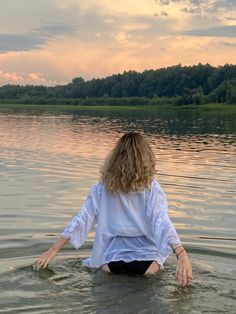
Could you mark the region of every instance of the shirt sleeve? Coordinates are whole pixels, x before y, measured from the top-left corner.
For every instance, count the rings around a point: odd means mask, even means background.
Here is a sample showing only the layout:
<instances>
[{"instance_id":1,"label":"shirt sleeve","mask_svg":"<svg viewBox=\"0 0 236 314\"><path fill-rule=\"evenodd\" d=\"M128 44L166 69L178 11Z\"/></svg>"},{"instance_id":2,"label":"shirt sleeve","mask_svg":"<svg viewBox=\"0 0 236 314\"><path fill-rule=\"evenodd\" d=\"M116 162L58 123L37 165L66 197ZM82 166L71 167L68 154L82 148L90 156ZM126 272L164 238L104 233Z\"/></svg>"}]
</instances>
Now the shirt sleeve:
<instances>
[{"instance_id":1,"label":"shirt sleeve","mask_svg":"<svg viewBox=\"0 0 236 314\"><path fill-rule=\"evenodd\" d=\"M97 222L97 215L99 207L100 201L100 183L92 186L90 192L85 201L80 211L76 214L72 220L60 235L65 238L71 240L69 241L77 250L85 242L87 235L92 228Z\"/></svg>"},{"instance_id":2,"label":"shirt sleeve","mask_svg":"<svg viewBox=\"0 0 236 314\"><path fill-rule=\"evenodd\" d=\"M171 245L177 245L181 243L180 239L168 215L168 204L166 196L164 192L158 182L154 180L151 191L148 201L148 208L147 213L151 221L152 229L158 250L163 257L166 257L174 252L172 248Z\"/></svg>"}]
</instances>

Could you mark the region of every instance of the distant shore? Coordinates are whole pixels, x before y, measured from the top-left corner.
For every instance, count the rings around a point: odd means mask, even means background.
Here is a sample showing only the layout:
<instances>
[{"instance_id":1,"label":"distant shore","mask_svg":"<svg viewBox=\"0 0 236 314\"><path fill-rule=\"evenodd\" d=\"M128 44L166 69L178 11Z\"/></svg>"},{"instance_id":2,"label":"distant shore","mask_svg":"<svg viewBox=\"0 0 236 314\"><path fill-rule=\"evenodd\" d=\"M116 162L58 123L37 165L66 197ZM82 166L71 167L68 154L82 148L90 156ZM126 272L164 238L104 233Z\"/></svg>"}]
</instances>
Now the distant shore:
<instances>
[{"instance_id":1,"label":"distant shore","mask_svg":"<svg viewBox=\"0 0 236 314\"><path fill-rule=\"evenodd\" d=\"M157 105L153 106L147 105L92 105L76 105L54 104L56 105L50 104L51 105L45 104L6 104L0 103L0 109L23 110L31 109L32 110L66 110L70 111L77 110L105 110L103 111L109 110L113 111L121 110L119 111L128 110L165 110L174 110L172 111L178 110L215 111L225 111L229 112L236 113L236 104L214 103L210 104L194 105L181 105L177 106L171 105Z\"/></svg>"}]
</instances>

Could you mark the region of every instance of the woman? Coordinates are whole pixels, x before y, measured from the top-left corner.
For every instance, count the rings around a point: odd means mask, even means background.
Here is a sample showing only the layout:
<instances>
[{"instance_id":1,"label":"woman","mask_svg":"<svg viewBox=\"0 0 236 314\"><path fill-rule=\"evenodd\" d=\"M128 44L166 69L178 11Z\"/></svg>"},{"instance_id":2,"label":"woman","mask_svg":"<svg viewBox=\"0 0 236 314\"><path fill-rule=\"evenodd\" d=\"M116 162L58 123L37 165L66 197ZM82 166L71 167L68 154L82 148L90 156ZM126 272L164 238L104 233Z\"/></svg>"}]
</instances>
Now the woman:
<instances>
[{"instance_id":1,"label":"woman","mask_svg":"<svg viewBox=\"0 0 236 314\"><path fill-rule=\"evenodd\" d=\"M51 248L39 257L35 264L36 269L45 268L65 244L69 241L77 250L85 241L88 233L95 224L96 232L91 256L83 261L83 265L93 268L102 269L103 271L121 274L155 274L161 270L167 257L174 252L177 258L176 273L176 280L178 284L184 286L192 283L192 267L187 254L168 215L168 208L166 196L158 182L154 177L155 169L155 157L153 152L146 140L140 133L130 132L121 137L106 159L101 169L101 174L99 182L92 186L89 194L82 208L63 232L60 237Z\"/></svg>"}]
</instances>

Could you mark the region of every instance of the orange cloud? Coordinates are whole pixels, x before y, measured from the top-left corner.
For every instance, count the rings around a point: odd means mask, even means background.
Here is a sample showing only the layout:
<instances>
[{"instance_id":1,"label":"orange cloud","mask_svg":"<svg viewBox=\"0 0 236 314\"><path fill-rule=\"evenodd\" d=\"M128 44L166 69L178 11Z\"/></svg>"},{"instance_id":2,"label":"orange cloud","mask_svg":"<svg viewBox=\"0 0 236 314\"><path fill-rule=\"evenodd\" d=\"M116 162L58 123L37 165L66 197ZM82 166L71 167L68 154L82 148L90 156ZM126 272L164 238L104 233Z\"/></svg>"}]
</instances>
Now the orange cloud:
<instances>
[{"instance_id":1,"label":"orange cloud","mask_svg":"<svg viewBox=\"0 0 236 314\"><path fill-rule=\"evenodd\" d=\"M29 11L31 17L35 10L35 19L30 18L30 26L16 14L15 23L9 23L9 19L5 18L13 15L13 8L5 2L4 15L0 21L1 29L5 30L5 34L0 34L0 85L10 83L17 84L38 84L49 85L64 84L70 81L73 77L81 76L87 79L94 77L102 77L127 70L135 70L140 71L169 66L180 63L184 65L196 64L200 62L215 65L235 62L235 37L233 36L234 20L227 20L228 15L233 16L234 9L224 7L223 11L216 7L215 1L201 3L201 10L194 11L195 2L189 0L173 1L156 1L148 0L144 2L121 0L110 2L108 6L106 0L90 0L86 1L70 0L49 1L43 2L31 3ZM16 31L18 22L20 31ZM185 7L188 3L191 10ZM199 20L202 28L199 31ZM21 0L16 5L20 6ZM226 25L221 25L223 20Z\"/></svg>"},{"instance_id":2,"label":"orange cloud","mask_svg":"<svg viewBox=\"0 0 236 314\"><path fill-rule=\"evenodd\" d=\"M10 72L6 72L0 71L0 84L12 84L10 83L18 84L22 84L24 83L24 79L23 77L18 75L14 72L8 73Z\"/></svg>"},{"instance_id":3,"label":"orange cloud","mask_svg":"<svg viewBox=\"0 0 236 314\"><path fill-rule=\"evenodd\" d=\"M6 72L0 71L0 85L13 84L20 85L24 84L35 85L49 85L53 86L58 84L58 82L57 81L49 80L45 79L40 73L29 73L26 75L25 76L19 75L15 72Z\"/></svg>"}]
</instances>

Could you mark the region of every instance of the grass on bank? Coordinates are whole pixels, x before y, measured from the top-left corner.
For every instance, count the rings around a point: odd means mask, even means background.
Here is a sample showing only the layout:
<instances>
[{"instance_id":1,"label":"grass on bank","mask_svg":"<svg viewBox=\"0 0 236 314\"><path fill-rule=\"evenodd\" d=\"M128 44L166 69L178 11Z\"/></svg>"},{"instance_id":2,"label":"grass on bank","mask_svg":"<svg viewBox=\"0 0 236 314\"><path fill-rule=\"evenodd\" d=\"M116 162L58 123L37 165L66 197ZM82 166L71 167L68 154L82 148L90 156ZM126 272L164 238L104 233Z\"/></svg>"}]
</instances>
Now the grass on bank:
<instances>
[{"instance_id":1,"label":"grass on bank","mask_svg":"<svg viewBox=\"0 0 236 314\"><path fill-rule=\"evenodd\" d=\"M194 105L181 105L177 106L171 105L157 105L153 106L149 105L140 105L136 106L126 105L119 106L115 105L71 105L59 104L51 105L42 104L44 105L36 104L0 104L0 109L7 109L28 110L26 109L33 110L66 110L70 111L79 110L107 110L112 111L139 110L190 110L213 111L225 111L229 112L236 113L236 104L214 103L210 104Z\"/></svg>"}]
</instances>

